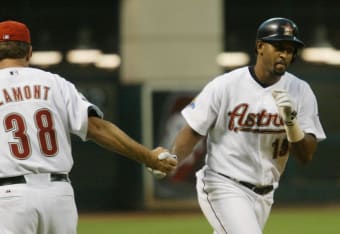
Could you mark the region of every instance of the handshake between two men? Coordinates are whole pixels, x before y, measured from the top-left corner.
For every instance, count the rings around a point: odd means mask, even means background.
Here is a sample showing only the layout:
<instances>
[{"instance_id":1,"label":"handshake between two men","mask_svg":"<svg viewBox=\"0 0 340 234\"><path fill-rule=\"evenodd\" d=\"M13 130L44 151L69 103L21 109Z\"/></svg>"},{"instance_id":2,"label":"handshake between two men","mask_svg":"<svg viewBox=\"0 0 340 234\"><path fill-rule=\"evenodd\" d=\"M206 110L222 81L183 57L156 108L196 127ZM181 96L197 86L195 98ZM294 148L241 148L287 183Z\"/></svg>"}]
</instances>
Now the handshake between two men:
<instances>
[{"instance_id":1,"label":"handshake between two men","mask_svg":"<svg viewBox=\"0 0 340 234\"><path fill-rule=\"evenodd\" d=\"M177 156L167 151L163 151L158 154L155 166L149 165L147 165L147 168L150 173L152 173L155 178L160 179L164 178L165 177L169 174L175 171L178 162L177 160ZM152 151L157 152L164 149L160 147L157 148Z\"/></svg>"}]
</instances>

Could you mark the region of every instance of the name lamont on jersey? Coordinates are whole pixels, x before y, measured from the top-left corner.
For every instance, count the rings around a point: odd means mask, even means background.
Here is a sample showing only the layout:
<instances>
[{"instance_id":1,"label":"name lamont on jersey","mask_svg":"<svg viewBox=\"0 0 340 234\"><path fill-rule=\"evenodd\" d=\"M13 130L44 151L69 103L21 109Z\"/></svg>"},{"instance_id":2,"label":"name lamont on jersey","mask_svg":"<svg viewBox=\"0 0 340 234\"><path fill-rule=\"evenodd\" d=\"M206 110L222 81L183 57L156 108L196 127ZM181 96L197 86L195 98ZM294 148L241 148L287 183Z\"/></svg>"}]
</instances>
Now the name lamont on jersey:
<instances>
[{"instance_id":1,"label":"name lamont on jersey","mask_svg":"<svg viewBox=\"0 0 340 234\"><path fill-rule=\"evenodd\" d=\"M46 86L36 85L24 85L26 86L13 87L9 89L4 88L3 90L2 88L3 99L0 99L0 106L1 106L7 103L15 102L33 99L38 99L47 100L50 88L50 87Z\"/></svg>"},{"instance_id":2,"label":"name lamont on jersey","mask_svg":"<svg viewBox=\"0 0 340 234\"><path fill-rule=\"evenodd\" d=\"M241 103L235 107L232 111L228 112L229 119L228 129L235 132L240 131L259 133L284 133L285 131L284 127L284 123L282 119L277 112L272 114L265 109L257 113L248 112L249 104L245 103ZM277 127L277 129L269 128L271 126Z\"/></svg>"}]
</instances>

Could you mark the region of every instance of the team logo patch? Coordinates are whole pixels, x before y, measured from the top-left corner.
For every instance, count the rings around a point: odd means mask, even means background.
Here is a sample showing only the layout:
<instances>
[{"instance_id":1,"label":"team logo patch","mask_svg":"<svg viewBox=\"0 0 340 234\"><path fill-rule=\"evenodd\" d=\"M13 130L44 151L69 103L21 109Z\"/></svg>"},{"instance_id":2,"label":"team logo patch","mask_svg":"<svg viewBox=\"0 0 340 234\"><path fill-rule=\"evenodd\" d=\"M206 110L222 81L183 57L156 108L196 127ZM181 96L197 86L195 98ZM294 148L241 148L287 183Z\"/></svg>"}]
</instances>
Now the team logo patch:
<instances>
[{"instance_id":1,"label":"team logo patch","mask_svg":"<svg viewBox=\"0 0 340 234\"><path fill-rule=\"evenodd\" d=\"M9 40L10 39L10 35L8 34L4 34L2 38L4 40Z\"/></svg>"},{"instance_id":2,"label":"team logo patch","mask_svg":"<svg viewBox=\"0 0 340 234\"><path fill-rule=\"evenodd\" d=\"M191 103L187 105L193 109L196 107L195 99L197 98L195 97L191 102Z\"/></svg>"}]
</instances>

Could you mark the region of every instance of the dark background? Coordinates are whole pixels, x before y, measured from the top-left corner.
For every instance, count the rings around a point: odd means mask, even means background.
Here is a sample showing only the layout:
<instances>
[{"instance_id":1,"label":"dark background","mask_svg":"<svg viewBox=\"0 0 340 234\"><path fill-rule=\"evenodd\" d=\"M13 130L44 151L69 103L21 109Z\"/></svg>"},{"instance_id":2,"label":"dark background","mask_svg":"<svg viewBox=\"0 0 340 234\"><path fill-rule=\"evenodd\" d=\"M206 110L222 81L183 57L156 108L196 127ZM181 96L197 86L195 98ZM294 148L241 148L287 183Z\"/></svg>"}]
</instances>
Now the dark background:
<instances>
[{"instance_id":1,"label":"dark background","mask_svg":"<svg viewBox=\"0 0 340 234\"><path fill-rule=\"evenodd\" d=\"M306 46L310 46L314 42L315 34L315 29L317 25L326 25L328 37L331 43L338 48L340 47L340 37L338 17L337 16L340 5L339 1L326 0L326 1L291 0L285 1L277 1L263 0L261 1L231 0L229 1L224 1L225 17L225 25L224 30L226 34L226 39L227 47L235 48L241 50L252 51L257 27L260 23L268 18L275 17L285 17L291 19L298 25L301 39L305 42Z\"/></svg>"},{"instance_id":2,"label":"dark background","mask_svg":"<svg viewBox=\"0 0 340 234\"><path fill-rule=\"evenodd\" d=\"M340 71L339 67L319 64L309 64L298 59L290 70L310 83L319 101L320 116L328 138L320 144L314 160L310 165L303 167L291 159L289 163L276 196L276 202L280 204L301 202L314 203L340 202L340 174L339 143L340 137L339 106ZM32 43L34 51L45 45L42 35L48 34L48 47L65 52L75 46L79 29L89 27L92 31L92 38L100 49L119 53L120 43L120 7L124 1L41 1L25 0L23 1L5 1L1 3L0 20L12 19L25 22L31 28ZM90 142L84 143L74 137L73 150L75 163L71 176L76 194L77 203L80 210L99 210L144 209L143 199L142 168L136 163L107 151ZM267 18L280 16L289 18L296 22L300 30L300 38L308 46L314 42L315 27L320 24L326 25L328 38L335 48L340 48L340 36L338 12L340 8L340 1L272 1L268 0L256 1L232 0L224 2L222 10L224 13L224 50L242 50L254 55L255 36L258 25ZM105 113L106 118L114 122L136 140L141 141L141 110L140 101L141 85L126 85L121 82L119 69L109 71L97 69L93 66L83 66L71 65L63 61L63 63L49 68L52 72L56 72L73 82L89 99L101 107ZM255 62L253 55L251 63Z\"/></svg>"}]
</instances>

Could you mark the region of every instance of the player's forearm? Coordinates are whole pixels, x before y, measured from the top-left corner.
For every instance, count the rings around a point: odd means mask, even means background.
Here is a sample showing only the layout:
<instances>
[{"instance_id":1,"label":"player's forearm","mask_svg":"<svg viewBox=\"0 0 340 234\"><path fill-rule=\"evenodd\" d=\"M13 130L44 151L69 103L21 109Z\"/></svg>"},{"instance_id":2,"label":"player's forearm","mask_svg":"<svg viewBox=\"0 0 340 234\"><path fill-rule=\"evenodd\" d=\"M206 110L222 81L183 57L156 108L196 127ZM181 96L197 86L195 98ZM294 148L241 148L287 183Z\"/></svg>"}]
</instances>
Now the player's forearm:
<instances>
[{"instance_id":1,"label":"player's forearm","mask_svg":"<svg viewBox=\"0 0 340 234\"><path fill-rule=\"evenodd\" d=\"M202 136L197 133L193 130L188 126L188 125L181 129L174 142L171 150L172 154L173 154L177 155L179 163L181 161L190 154L193 150L195 146L202 137Z\"/></svg>"},{"instance_id":2,"label":"player's forearm","mask_svg":"<svg viewBox=\"0 0 340 234\"><path fill-rule=\"evenodd\" d=\"M314 136L309 134L304 133L296 119L292 119L289 123L285 122L285 128L288 140L292 145L292 151L294 156L301 162L305 164L306 163L312 160L313 154L315 153L317 142Z\"/></svg>"},{"instance_id":3,"label":"player's forearm","mask_svg":"<svg viewBox=\"0 0 340 234\"><path fill-rule=\"evenodd\" d=\"M312 160L312 159L317 147L317 142L314 136L310 134L305 134L304 138L298 142L292 143L292 153L300 162L305 163L306 163Z\"/></svg>"}]
</instances>

